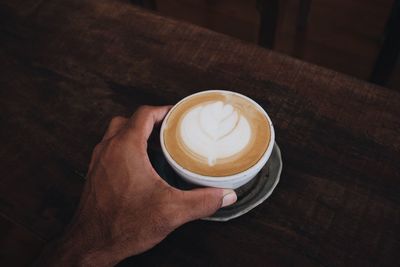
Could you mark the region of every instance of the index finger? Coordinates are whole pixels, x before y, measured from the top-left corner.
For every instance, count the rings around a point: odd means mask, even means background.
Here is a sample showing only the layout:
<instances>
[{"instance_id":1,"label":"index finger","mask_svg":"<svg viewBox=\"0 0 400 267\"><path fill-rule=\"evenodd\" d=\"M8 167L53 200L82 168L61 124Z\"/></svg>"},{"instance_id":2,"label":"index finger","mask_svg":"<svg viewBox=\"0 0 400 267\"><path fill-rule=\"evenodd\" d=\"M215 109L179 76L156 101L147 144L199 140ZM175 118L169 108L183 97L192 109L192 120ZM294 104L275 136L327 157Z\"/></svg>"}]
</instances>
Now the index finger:
<instances>
[{"instance_id":1,"label":"index finger","mask_svg":"<svg viewBox=\"0 0 400 267\"><path fill-rule=\"evenodd\" d=\"M129 123L128 131L133 131L139 135L142 139L147 141L154 127L154 125L162 121L172 106L141 106L132 116Z\"/></svg>"}]
</instances>

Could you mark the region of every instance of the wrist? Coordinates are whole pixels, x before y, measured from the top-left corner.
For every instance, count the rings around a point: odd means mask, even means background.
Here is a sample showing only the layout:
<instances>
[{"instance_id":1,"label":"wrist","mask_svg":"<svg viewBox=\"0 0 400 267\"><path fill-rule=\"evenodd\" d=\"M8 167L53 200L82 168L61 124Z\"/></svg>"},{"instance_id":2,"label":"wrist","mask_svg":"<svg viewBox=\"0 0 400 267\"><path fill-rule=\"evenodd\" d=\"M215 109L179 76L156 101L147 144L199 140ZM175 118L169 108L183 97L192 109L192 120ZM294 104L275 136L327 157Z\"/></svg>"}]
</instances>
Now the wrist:
<instances>
[{"instance_id":1,"label":"wrist","mask_svg":"<svg viewBox=\"0 0 400 267\"><path fill-rule=\"evenodd\" d=\"M112 244L104 244L103 242L99 242L96 238L92 238L89 236L82 233L77 235L71 235L67 236L60 240L60 250L62 254L63 262L67 262L67 266L104 266L104 267L117 265L116 264L123 259L118 257L118 253L114 253Z\"/></svg>"},{"instance_id":2,"label":"wrist","mask_svg":"<svg viewBox=\"0 0 400 267\"><path fill-rule=\"evenodd\" d=\"M96 242L90 238L86 238L86 235L77 236L69 234L58 240L47 245L34 266L55 266L59 267L70 266L96 266L100 267L113 266L124 258L118 257L118 253L113 253L112 248L107 246L98 247Z\"/></svg>"}]
</instances>

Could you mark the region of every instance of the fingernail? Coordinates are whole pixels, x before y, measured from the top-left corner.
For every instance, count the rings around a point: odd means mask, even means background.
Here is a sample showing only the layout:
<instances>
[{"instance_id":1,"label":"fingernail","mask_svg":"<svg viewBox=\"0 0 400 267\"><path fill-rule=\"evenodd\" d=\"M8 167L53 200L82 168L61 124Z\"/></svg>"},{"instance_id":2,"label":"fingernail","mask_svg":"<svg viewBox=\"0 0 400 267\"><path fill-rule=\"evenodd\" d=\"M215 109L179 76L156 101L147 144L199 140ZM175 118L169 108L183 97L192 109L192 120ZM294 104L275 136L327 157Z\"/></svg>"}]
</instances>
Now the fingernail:
<instances>
[{"instance_id":1,"label":"fingernail","mask_svg":"<svg viewBox=\"0 0 400 267\"><path fill-rule=\"evenodd\" d=\"M222 206L220 207L225 207L231 205L236 202L237 198L237 196L236 194L233 190L229 189L224 189L223 194Z\"/></svg>"}]
</instances>

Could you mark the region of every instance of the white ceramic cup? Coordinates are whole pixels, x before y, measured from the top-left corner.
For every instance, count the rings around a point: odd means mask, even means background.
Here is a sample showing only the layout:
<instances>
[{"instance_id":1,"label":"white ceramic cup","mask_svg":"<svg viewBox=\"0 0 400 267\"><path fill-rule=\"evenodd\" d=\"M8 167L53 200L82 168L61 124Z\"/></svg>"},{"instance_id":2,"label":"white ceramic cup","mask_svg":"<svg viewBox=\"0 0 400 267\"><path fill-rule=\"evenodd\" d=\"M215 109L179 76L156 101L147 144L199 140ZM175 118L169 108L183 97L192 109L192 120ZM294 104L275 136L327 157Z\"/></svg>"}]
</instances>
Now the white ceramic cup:
<instances>
[{"instance_id":1,"label":"white ceramic cup","mask_svg":"<svg viewBox=\"0 0 400 267\"><path fill-rule=\"evenodd\" d=\"M235 92L223 90L209 90L193 94L186 97L177 103L167 114L162 124L160 134L160 141L163 153L167 161L179 176L188 182L198 185L211 187L235 189L245 184L255 177L257 174L267 162L271 154L275 141L275 134L271 119L263 108L253 100L241 94ZM207 176L201 175L190 171L182 167L175 161L173 159L166 149L164 142L164 130L169 117L176 107L188 99L203 93L211 93L209 92L224 93L229 93L244 98L256 106L266 117L270 128L270 141L266 150L263 155L257 163L248 169L239 173L232 175L219 177Z\"/></svg>"}]
</instances>

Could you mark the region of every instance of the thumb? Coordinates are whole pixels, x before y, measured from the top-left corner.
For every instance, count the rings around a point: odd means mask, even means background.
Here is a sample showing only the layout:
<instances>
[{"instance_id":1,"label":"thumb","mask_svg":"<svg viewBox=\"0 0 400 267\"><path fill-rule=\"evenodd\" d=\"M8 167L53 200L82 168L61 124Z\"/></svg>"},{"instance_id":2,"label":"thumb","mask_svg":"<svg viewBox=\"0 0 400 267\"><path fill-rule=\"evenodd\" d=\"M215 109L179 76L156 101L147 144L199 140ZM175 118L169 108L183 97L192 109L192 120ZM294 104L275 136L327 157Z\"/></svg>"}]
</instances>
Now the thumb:
<instances>
[{"instance_id":1,"label":"thumb","mask_svg":"<svg viewBox=\"0 0 400 267\"><path fill-rule=\"evenodd\" d=\"M182 202L181 202L183 206L182 211L183 219L182 217L183 223L194 220L206 217L211 215L215 213L219 208L227 206L232 204L236 202L237 198L236 194L233 190L229 189L211 188L201 188L188 191L183 191L182 198Z\"/></svg>"}]
</instances>

